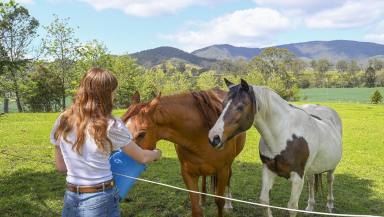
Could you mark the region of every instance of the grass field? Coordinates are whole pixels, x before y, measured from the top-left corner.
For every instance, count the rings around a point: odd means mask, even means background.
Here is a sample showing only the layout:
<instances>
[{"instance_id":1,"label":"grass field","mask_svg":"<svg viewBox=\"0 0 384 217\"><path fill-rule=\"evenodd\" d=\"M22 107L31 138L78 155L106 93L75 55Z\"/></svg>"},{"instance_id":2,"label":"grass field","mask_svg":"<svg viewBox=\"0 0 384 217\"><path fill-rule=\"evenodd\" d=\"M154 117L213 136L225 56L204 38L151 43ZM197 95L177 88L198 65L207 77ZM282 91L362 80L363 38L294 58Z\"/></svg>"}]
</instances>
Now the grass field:
<instances>
[{"instance_id":1,"label":"grass field","mask_svg":"<svg viewBox=\"0 0 384 217\"><path fill-rule=\"evenodd\" d=\"M384 97L384 87L378 87L376 88L317 88L301 89L299 93L300 99L303 101L332 101L337 102L370 103L370 99L375 90L379 90Z\"/></svg>"},{"instance_id":2,"label":"grass field","mask_svg":"<svg viewBox=\"0 0 384 217\"><path fill-rule=\"evenodd\" d=\"M343 158L336 172L335 187L334 186L336 212L341 213L384 215L384 105L375 106L363 104L341 103L321 103L333 107L340 113L344 126L344 149ZM0 154L0 216L59 216L62 207L64 190L65 176L56 172L53 165L6 156ZM49 142L49 132L57 114L27 113L18 114L14 113L0 116L0 151L38 160L53 162L53 147ZM187 193L145 183L137 183L129 194L129 202L122 203L122 216L157 217L164 217L191 216ZM248 134L248 139L245 149L235 161L233 167L232 190L233 197L239 199L258 202L261 183L261 171L257 148L258 134L253 128ZM148 179L178 186L184 187L180 174L179 164L172 144L165 142L160 142L158 146L163 150L163 159L148 166L147 170L142 177ZM286 206L289 199L290 185L288 181L279 177L271 193L271 204L279 206ZM261 208L239 203L233 203L234 209L231 213L227 213L226 217L260 216ZM209 197L207 203L204 207L205 217L216 216L216 207L213 199ZM316 197L317 202L316 211L325 211L326 193L325 188ZM305 185L299 204L300 209L305 209L308 192ZM276 217L288 215L284 212L273 210ZM123 111L115 111L116 116L122 115Z\"/></svg>"}]
</instances>

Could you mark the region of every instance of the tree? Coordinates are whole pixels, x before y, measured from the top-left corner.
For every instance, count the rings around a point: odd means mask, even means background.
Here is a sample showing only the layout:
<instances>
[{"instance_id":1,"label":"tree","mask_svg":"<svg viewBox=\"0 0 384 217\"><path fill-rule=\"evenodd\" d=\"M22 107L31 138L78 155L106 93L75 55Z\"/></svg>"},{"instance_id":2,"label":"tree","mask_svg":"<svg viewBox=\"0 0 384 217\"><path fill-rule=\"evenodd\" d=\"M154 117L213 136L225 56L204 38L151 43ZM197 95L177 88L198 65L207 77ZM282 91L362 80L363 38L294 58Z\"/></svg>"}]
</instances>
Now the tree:
<instances>
[{"instance_id":1,"label":"tree","mask_svg":"<svg viewBox=\"0 0 384 217\"><path fill-rule=\"evenodd\" d=\"M315 66L315 71L319 72L318 73L318 81L319 81L321 86L324 87L325 81L325 77L326 79L325 73L330 69L332 65L330 61L327 59L323 58L318 60Z\"/></svg>"},{"instance_id":2,"label":"tree","mask_svg":"<svg viewBox=\"0 0 384 217\"><path fill-rule=\"evenodd\" d=\"M348 69L348 62L345 60L338 60L336 64L336 68L338 72L343 73L347 71Z\"/></svg>"},{"instance_id":3,"label":"tree","mask_svg":"<svg viewBox=\"0 0 384 217\"><path fill-rule=\"evenodd\" d=\"M135 60L128 55L121 56L111 57L111 66L107 68L115 74L118 81L118 85L115 96L114 100L117 107L127 107L130 103L130 97L136 90L140 90L141 95L143 99L147 99L145 95L150 93L146 92L142 92L140 87L145 85L143 80L141 79L145 72L144 68L137 64Z\"/></svg>"},{"instance_id":4,"label":"tree","mask_svg":"<svg viewBox=\"0 0 384 217\"><path fill-rule=\"evenodd\" d=\"M78 49L78 41L74 35L74 28L70 27L68 23L69 18L61 19L56 15L54 15L54 21L48 26L44 27L47 33L46 37L43 40L42 51L44 55L53 60L54 65L56 70L54 71L59 77L61 82L59 87L57 87L61 89L61 104L63 111L66 106L66 98L69 92L72 87L71 82L76 77L72 69L74 63L78 56L77 47Z\"/></svg>"},{"instance_id":5,"label":"tree","mask_svg":"<svg viewBox=\"0 0 384 217\"><path fill-rule=\"evenodd\" d=\"M382 98L383 98L379 91L377 90L376 90L371 97L371 103L374 104L378 104L382 102Z\"/></svg>"},{"instance_id":6,"label":"tree","mask_svg":"<svg viewBox=\"0 0 384 217\"><path fill-rule=\"evenodd\" d=\"M56 111L60 108L60 104L61 94L60 90L56 87L60 85L60 78L55 74L49 71L49 69L40 64L38 64L35 71L34 71L28 75L28 81L26 84L26 93L25 100L27 105L31 111L36 112L47 112Z\"/></svg>"},{"instance_id":7,"label":"tree","mask_svg":"<svg viewBox=\"0 0 384 217\"><path fill-rule=\"evenodd\" d=\"M209 72L205 72L199 75L197 79L197 85L196 85L199 90L204 90L212 88L217 87L219 86L218 75L217 77L215 71L207 71Z\"/></svg>"},{"instance_id":8,"label":"tree","mask_svg":"<svg viewBox=\"0 0 384 217\"><path fill-rule=\"evenodd\" d=\"M356 74L359 70L360 72L360 66L359 68L358 64L356 60L351 60L348 66L348 72L352 74Z\"/></svg>"},{"instance_id":9,"label":"tree","mask_svg":"<svg viewBox=\"0 0 384 217\"><path fill-rule=\"evenodd\" d=\"M332 65L332 64L328 59L322 58L323 59L319 59L317 62L315 70L321 74L323 74L328 71L329 71Z\"/></svg>"},{"instance_id":10,"label":"tree","mask_svg":"<svg viewBox=\"0 0 384 217\"><path fill-rule=\"evenodd\" d=\"M369 87L374 87L376 78L376 73L374 68L370 66L369 66L366 71L365 74L366 86Z\"/></svg>"},{"instance_id":11,"label":"tree","mask_svg":"<svg viewBox=\"0 0 384 217\"><path fill-rule=\"evenodd\" d=\"M295 59L292 61L291 70L295 75L299 75L304 71L307 66L307 64L304 60L300 59Z\"/></svg>"},{"instance_id":12,"label":"tree","mask_svg":"<svg viewBox=\"0 0 384 217\"><path fill-rule=\"evenodd\" d=\"M257 56L250 62L248 71L256 70L261 73L264 81L260 82L271 86L275 84L279 84L279 89L285 91L280 91L280 94L284 92L289 94L281 94L286 99L290 99L295 98L290 94L295 94L298 92L293 90L297 84L293 74L289 73L288 69L292 69L293 62L295 59L295 55L288 50L283 48L271 47L263 50L259 56Z\"/></svg>"},{"instance_id":13,"label":"tree","mask_svg":"<svg viewBox=\"0 0 384 217\"><path fill-rule=\"evenodd\" d=\"M370 59L369 62L369 66L371 66L376 70L374 71L379 71L384 68L384 60L375 58L374 59Z\"/></svg>"},{"instance_id":14,"label":"tree","mask_svg":"<svg viewBox=\"0 0 384 217\"><path fill-rule=\"evenodd\" d=\"M89 42L88 42L77 48L77 51L80 57L78 61L80 64L83 70L83 72L87 70L92 67L107 68L111 67L112 61L111 55L109 53L104 43L103 43L95 39Z\"/></svg>"},{"instance_id":15,"label":"tree","mask_svg":"<svg viewBox=\"0 0 384 217\"><path fill-rule=\"evenodd\" d=\"M4 63L7 63L5 69L3 68L3 70L6 74L5 78L12 84L11 89L15 94L18 111L22 112L20 87L20 83L25 76L25 72L21 70L29 60L25 57L33 40L37 35L37 30L39 23L35 18L30 15L27 9L11 0L11 1L5 3L0 1L0 37L2 54L6 57L2 61L4 67Z\"/></svg>"}]
</instances>

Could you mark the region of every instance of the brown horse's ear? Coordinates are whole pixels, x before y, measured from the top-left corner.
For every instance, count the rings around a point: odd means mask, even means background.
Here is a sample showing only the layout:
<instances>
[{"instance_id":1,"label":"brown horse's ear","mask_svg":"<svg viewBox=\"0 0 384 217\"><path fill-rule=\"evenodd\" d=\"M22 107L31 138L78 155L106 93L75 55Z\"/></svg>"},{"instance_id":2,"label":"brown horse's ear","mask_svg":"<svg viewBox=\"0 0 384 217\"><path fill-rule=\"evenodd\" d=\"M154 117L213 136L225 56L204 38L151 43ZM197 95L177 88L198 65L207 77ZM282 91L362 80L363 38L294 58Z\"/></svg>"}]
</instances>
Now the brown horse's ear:
<instances>
[{"instance_id":1,"label":"brown horse's ear","mask_svg":"<svg viewBox=\"0 0 384 217\"><path fill-rule=\"evenodd\" d=\"M152 99L144 109L145 114L146 113L150 113L153 112L156 108L160 101L161 95L161 91L156 97Z\"/></svg>"},{"instance_id":2,"label":"brown horse's ear","mask_svg":"<svg viewBox=\"0 0 384 217\"><path fill-rule=\"evenodd\" d=\"M135 104L140 103L140 95L138 91L135 91L135 92L131 98L131 104Z\"/></svg>"}]
</instances>

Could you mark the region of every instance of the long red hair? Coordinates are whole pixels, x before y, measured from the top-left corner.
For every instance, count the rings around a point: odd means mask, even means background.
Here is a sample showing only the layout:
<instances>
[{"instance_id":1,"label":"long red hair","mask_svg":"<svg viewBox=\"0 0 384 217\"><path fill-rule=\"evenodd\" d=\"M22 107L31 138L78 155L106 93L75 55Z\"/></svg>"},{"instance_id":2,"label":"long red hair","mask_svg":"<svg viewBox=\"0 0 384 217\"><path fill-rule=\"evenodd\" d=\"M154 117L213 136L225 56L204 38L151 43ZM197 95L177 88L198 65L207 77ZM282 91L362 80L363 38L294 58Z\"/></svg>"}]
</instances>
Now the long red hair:
<instances>
[{"instance_id":1,"label":"long red hair","mask_svg":"<svg viewBox=\"0 0 384 217\"><path fill-rule=\"evenodd\" d=\"M107 134L108 121L111 117L112 107L113 109L112 95L118 84L116 77L108 71L98 68L92 68L84 75L81 81L80 86L76 93L74 103L61 115L61 119L58 127L54 135L56 140L61 137L66 141L72 143L67 140L67 136L72 130L76 130L76 141L72 145L72 149L80 154L84 143L87 129L96 143L97 147L101 152L110 153L112 149L111 141L108 139Z\"/></svg>"}]
</instances>

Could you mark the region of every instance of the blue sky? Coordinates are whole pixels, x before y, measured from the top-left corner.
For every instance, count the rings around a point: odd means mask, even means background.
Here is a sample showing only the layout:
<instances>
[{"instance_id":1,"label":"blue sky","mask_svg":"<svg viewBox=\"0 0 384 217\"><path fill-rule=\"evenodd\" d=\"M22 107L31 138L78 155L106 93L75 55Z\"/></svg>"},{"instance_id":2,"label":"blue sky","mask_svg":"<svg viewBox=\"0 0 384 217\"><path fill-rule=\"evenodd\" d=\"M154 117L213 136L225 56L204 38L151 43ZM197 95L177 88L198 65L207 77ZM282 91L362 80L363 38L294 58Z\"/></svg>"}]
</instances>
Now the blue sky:
<instances>
[{"instance_id":1,"label":"blue sky","mask_svg":"<svg viewBox=\"0 0 384 217\"><path fill-rule=\"evenodd\" d=\"M77 27L76 36L83 42L95 39L102 41L113 54L131 53L160 46L171 46L190 51L214 44L231 44L236 46L259 47L298 42L317 40L328 40L343 39L384 43L384 1L379 0L238 0L17 0L23 5L39 20L41 25L48 25L53 19L53 14L57 14L61 18L69 17L71 27ZM40 35L44 36L44 29L40 28Z\"/></svg>"}]
</instances>

